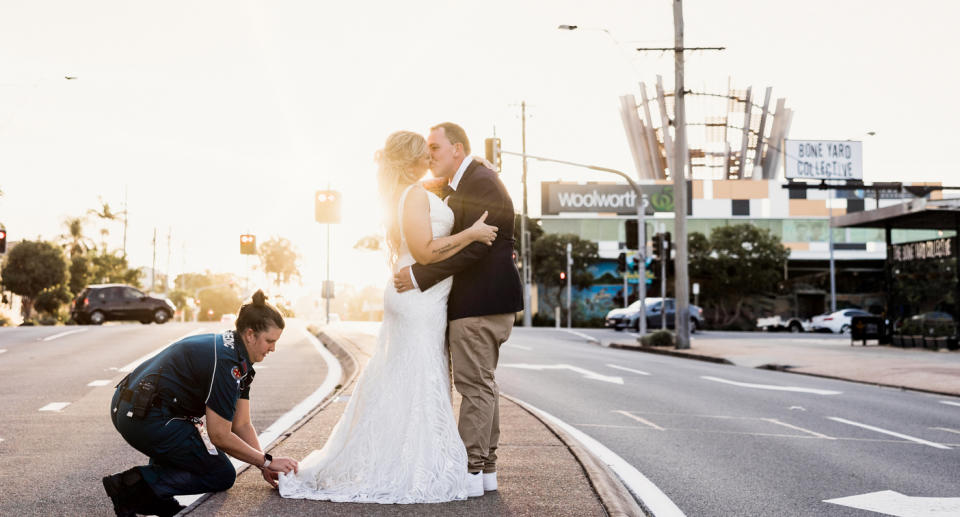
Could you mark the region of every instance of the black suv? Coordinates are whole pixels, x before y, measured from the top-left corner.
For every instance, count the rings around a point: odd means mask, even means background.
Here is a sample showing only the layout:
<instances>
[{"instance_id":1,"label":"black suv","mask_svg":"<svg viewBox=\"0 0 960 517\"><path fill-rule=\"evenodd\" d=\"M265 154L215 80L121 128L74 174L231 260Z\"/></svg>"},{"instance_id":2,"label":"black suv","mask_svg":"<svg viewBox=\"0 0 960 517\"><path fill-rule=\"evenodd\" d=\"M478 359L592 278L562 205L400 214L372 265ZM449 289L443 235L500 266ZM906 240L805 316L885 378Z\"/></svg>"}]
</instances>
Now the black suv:
<instances>
[{"instance_id":1,"label":"black suv","mask_svg":"<svg viewBox=\"0 0 960 517\"><path fill-rule=\"evenodd\" d=\"M71 315L77 323L98 325L108 320L135 320L145 324L153 322L161 324L169 320L175 312L175 307L169 300L146 295L137 289L123 284L99 284L87 286L71 303Z\"/></svg>"}]
</instances>

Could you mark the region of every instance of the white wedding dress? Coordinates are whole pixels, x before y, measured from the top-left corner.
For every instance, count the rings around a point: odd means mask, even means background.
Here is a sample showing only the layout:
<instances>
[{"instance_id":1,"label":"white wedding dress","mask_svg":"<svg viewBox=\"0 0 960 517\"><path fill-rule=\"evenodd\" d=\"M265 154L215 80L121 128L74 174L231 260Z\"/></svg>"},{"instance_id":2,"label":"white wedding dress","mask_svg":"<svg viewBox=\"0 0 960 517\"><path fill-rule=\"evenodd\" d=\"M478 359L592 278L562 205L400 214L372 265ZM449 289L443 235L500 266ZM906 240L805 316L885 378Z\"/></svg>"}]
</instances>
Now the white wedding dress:
<instances>
[{"instance_id":1,"label":"white wedding dress","mask_svg":"<svg viewBox=\"0 0 960 517\"><path fill-rule=\"evenodd\" d=\"M279 490L282 497L349 502L392 503L431 503L467 499L467 454L458 432L451 403L447 359L444 349L447 320L447 300L452 283L451 276L423 292L416 289L398 294L390 280L384 295L384 315L376 350L363 372L342 416L322 449L312 453L300 463L299 474L280 475ZM449 235L454 223L453 213L437 196L428 193L433 238ZM415 263L403 238L399 252L398 269ZM399 210L401 215L409 187L402 193Z\"/></svg>"}]
</instances>

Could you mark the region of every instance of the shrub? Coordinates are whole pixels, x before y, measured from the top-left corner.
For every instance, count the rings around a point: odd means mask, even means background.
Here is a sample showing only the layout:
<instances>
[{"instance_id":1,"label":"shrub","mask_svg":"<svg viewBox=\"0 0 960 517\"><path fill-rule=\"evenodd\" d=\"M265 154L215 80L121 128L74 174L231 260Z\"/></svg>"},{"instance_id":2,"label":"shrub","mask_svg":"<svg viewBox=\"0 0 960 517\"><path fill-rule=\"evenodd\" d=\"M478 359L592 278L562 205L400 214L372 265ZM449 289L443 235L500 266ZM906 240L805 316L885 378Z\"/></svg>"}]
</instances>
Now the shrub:
<instances>
[{"instance_id":1,"label":"shrub","mask_svg":"<svg viewBox=\"0 0 960 517\"><path fill-rule=\"evenodd\" d=\"M661 347L674 346L675 344L675 337L672 331L665 330L659 330L640 338L641 344L645 346Z\"/></svg>"}]
</instances>

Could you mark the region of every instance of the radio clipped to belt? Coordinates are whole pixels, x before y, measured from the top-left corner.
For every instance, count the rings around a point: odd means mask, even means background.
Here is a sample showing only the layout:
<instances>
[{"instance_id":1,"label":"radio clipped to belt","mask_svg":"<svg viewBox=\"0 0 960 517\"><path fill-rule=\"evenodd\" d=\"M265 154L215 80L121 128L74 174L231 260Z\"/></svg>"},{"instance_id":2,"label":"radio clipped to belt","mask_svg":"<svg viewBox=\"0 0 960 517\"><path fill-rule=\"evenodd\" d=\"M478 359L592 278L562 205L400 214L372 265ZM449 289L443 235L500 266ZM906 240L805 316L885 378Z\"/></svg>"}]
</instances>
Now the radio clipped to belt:
<instances>
[{"instance_id":1,"label":"radio clipped to belt","mask_svg":"<svg viewBox=\"0 0 960 517\"><path fill-rule=\"evenodd\" d=\"M133 406L126 414L127 417L138 419L143 419L151 408L159 406L160 399L158 398L159 392L158 386L162 368L158 372L149 374L140 379L132 389L123 389L121 395L121 400L129 400ZM127 384L127 379L125 378L121 384Z\"/></svg>"}]
</instances>

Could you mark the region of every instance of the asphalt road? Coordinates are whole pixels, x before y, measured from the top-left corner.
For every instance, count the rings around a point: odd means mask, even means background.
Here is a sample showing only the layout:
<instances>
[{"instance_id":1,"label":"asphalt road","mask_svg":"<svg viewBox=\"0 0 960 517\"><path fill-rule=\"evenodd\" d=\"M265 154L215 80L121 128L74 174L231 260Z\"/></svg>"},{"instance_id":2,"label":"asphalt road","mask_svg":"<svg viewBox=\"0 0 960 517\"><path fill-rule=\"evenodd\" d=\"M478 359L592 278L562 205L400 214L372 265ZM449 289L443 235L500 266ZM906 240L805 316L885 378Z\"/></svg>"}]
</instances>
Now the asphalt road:
<instances>
[{"instance_id":1,"label":"asphalt road","mask_svg":"<svg viewBox=\"0 0 960 517\"><path fill-rule=\"evenodd\" d=\"M115 385L147 355L188 334L223 331L226 325L217 323L168 323L163 325L122 324L105 326L0 328L0 496L0 515L112 515L113 511L100 483L100 477L145 462L145 457L125 443L109 421L109 405ZM274 353L256 367L257 375L251 391L251 404L254 424L260 432L314 391L325 379L326 365L305 335L302 323L290 321Z\"/></svg>"},{"instance_id":2,"label":"asphalt road","mask_svg":"<svg viewBox=\"0 0 960 517\"><path fill-rule=\"evenodd\" d=\"M854 383L600 347L586 342L584 334L605 341L627 338L628 334L605 330L577 330L580 336L562 330L516 328L501 352L497 377L502 391L550 413L597 440L643 473L687 515L787 516L868 515L864 511L825 502L825 500L891 490L911 497L960 497L960 399L876 387ZM803 339L815 346L820 335L709 333L709 338L752 339Z\"/></svg>"}]
</instances>

